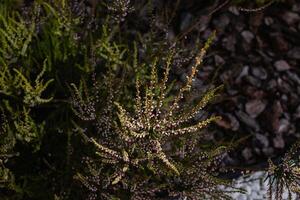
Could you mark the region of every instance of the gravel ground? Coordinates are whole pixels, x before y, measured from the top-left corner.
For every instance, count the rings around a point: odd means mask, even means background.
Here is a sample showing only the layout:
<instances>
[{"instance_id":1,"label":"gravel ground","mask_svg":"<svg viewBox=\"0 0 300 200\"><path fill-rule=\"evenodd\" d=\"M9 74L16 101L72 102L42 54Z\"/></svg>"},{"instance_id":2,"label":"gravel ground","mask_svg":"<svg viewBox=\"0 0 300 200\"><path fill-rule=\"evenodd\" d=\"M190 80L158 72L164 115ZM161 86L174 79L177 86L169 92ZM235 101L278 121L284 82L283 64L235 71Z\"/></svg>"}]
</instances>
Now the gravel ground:
<instances>
[{"instance_id":1,"label":"gravel ground","mask_svg":"<svg viewBox=\"0 0 300 200\"><path fill-rule=\"evenodd\" d=\"M237 193L232 193L232 198L238 200L260 200L267 199L267 192L268 188L267 181L264 181L266 177L266 173L264 172L256 172L246 178L240 178L236 180L234 184L236 188L244 189L245 190L245 194ZM287 200L288 198L288 192L285 188L285 190L283 194L283 200ZM297 194L292 194L292 200L296 200L300 198L295 195Z\"/></svg>"},{"instance_id":2,"label":"gravel ground","mask_svg":"<svg viewBox=\"0 0 300 200\"><path fill-rule=\"evenodd\" d=\"M211 138L215 141L234 138L244 139L236 149L228 154L227 164L233 166L255 166L264 162L271 158L276 158L282 156L296 140L300 139L300 105L299 101L300 95L300 39L299 35L300 27L300 0L289 0L282 3L275 3L269 7L259 12L243 12L236 6L225 7L209 17L204 10L212 10L209 6L205 7L205 1L189 1L181 5L179 23L180 27L174 28L170 27L168 31L169 35L176 35L176 31L183 32L198 20L201 22L198 27L188 34L184 42L192 46L198 39L204 42L213 30L217 30L217 36L194 81L195 95L199 95L207 89L207 85L213 84L213 86L224 85L224 89L212 108L212 113L223 117L217 123ZM190 66L184 61L179 62L178 67L174 67L173 73L179 85L184 83L186 75L190 73ZM192 59L192 56L187 56L187 60ZM189 48L185 44L184 49Z\"/></svg>"}]
</instances>

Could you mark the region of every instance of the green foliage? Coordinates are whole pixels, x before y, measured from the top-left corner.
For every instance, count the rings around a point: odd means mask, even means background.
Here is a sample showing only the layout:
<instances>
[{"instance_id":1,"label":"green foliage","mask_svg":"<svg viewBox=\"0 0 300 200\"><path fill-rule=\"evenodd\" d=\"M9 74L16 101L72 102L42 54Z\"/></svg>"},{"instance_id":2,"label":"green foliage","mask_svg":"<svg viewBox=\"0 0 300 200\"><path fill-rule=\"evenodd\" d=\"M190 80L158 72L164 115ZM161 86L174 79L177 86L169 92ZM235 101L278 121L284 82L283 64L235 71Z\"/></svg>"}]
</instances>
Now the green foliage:
<instances>
[{"instance_id":1,"label":"green foliage","mask_svg":"<svg viewBox=\"0 0 300 200\"><path fill-rule=\"evenodd\" d=\"M43 124L36 126L35 121L29 116L30 108L28 111L24 106L23 111L21 114L14 123L16 130L16 138L22 141L27 142L31 142L35 140L40 141L40 136L43 131Z\"/></svg>"},{"instance_id":2,"label":"green foliage","mask_svg":"<svg viewBox=\"0 0 300 200\"><path fill-rule=\"evenodd\" d=\"M13 70L18 74L18 75L20 78L20 82L19 87L23 90L24 94L24 98L23 100L24 104L28 105L29 107L33 107L39 104L47 103L51 101L52 99L52 97L47 99L43 99L41 96L42 94L47 88L50 83L54 81L54 79L52 79L48 80L45 84L41 79L44 74L46 70L46 62L44 62L44 66L41 72L39 73L34 81L34 85L31 85L30 81L19 71L16 69Z\"/></svg>"},{"instance_id":3,"label":"green foliage","mask_svg":"<svg viewBox=\"0 0 300 200\"><path fill-rule=\"evenodd\" d=\"M34 33L35 27L35 23L31 23L30 25L26 25L25 22L22 18L22 17L17 14L19 13L15 13L15 16L10 17L6 17L0 14L0 43L1 47L2 47L0 51L1 57L1 62L6 62L4 61L12 62L16 62L19 56L26 56L26 54L28 46L32 39Z\"/></svg>"}]
</instances>

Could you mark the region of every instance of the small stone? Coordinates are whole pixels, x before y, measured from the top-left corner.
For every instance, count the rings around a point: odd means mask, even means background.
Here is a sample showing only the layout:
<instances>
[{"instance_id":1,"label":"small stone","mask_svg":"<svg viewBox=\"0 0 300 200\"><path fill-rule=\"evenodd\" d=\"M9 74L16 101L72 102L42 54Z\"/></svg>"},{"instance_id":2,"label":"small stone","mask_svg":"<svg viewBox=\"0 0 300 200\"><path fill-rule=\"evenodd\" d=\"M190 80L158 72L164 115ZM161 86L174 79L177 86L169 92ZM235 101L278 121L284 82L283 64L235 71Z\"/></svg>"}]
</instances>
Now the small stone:
<instances>
[{"instance_id":1,"label":"small stone","mask_svg":"<svg viewBox=\"0 0 300 200\"><path fill-rule=\"evenodd\" d=\"M245 79L247 82L256 87L260 87L262 83L260 82L262 81L254 77L249 75L250 76L246 76Z\"/></svg>"},{"instance_id":2,"label":"small stone","mask_svg":"<svg viewBox=\"0 0 300 200\"><path fill-rule=\"evenodd\" d=\"M237 116L243 123L257 131L258 130L260 129L259 124L252 118L247 114L246 113L241 111L236 111L238 112L235 112Z\"/></svg>"},{"instance_id":3,"label":"small stone","mask_svg":"<svg viewBox=\"0 0 300 200\"><path fill-rule=\"evenodd\" d=\"M248 76L249 72L249 66L244 66L241 71L237 78L236 77L236 82L240 82L241 80L244 76Z\"/></svg>"},{"instance_id":4,"label":"small stone","mask_svg":"<svg viewBox=\"0 0 300 200\"><path fill-rule=\"evenodd\" d=\"M285 143L281 135L277 135L273 140L273 144L275 148L283 149L285 147Z\"/></svg>"},{"instance_id":5,"label":"small stone","mask_svg":"<svg viewBox=\"0 0 300 200\"><path fill-rule=\"evenodd\" d=\"M284 36L278 34L276 35L273 37L272 36L273 44L276 46L274 47L280 51L286 52L287 51L291 48L289 48L289 44L284 38Z\"/></svg>"},{"instance_id":6,"label":"small stone","mask_svg":"<svg viewBox=\"0 0 300 200\"><path fill-rule=\"evenodd\" d=\"M274 22L273 18L269 17L267 17L264 19L264 23L268 26L272 25Z\"/></svg>"},{"instance_id":7,"label":"small stone","mask_svg":"<svg viewBox=\"0 0 300 200\"><path fill-rule=\"evenodd\" d=\"M266 103L260 100L254 99L255 100L248 101L245 106L245 109L247 113L248 113L250 117L255 118L259 115L264 111L266 107Z\"/></svg>"},{"instance_id":8,"label":"small stone","mask_svg":"<svg viewBox=\"0 0 300 200\"><path fill-rule=\"evenodd\" d=\"M284 93L281 97L282 102L287 102L289 100L287 95L285 94Z\"/></svg>"},{"instance_id":9,"label":"small stone","mask_svg":"<svg viewBox=\"0 0 300 200\"><path fill-rule=\"evenodd\" d=\"M245 159L246 160L252 159L250 158L253 156L252 152L250 148L246 147L242 152L242 154Z\"/></svg>"},{"instance_id":10,"label":"small stone","mask_svg":"<svg viewBox=\"0 0 300 200\"><path fill-rule=\"evenodd\" d=\"M230 120L231 128L233 131L237 131L239 129L240 125L239 121L235 118L237 117L235 117L231 114L227 114L227 115Z\"/></svg>"},{"instance_id":11,"label":"small stone","mask_svg":"<svg viewBox=\"0 0 300 200\"><path fill-rule=\"evenodd\" d=\"M238 16L240 14L239 9L235 6L231 6L227 9L232 13L233 13L233 14Z\"/></svg>"},{"instance_id":12,"label":"small stone","mask_svg":"<svg viewBox=\"0 0 300 200\"><path fill-rule=\"evenodd\" d=\"M279 121L279 125L277 130L276 131L276 132L282 134L280 133L284 133L288 131L289 130L290 122L286 119L282 119L280 120Z\"/></svg>"},{"instance_id":13,"label":"small stone","mask_svg":"<svg viewBox=\"0 0 300 200\"><path fill-rule=\"evenodd\" d=\"M295 59L300 60L300 48L299 47L296 47L292 48L292 49L288 51L287 56L292 59Z\"/></svg>"},{"instance_id":14,"label":"small stone","mask_svg":"<svg viewBox=\"0 0 300 200\"><path fill-rule=\"evenodd\" d=\"M262 80L265 80L267 78L267 74L266 70L262 67L252 67L251 70L253 75L258 78Z\"/></svg>"},{"instance_id":15,"label":"small stone","mask_svg":"<svg viewBox=\"0 0 300 200\"><path fill-rule=\"evenodd\" d=\"M286 94L287 93L291 92L292 89L289 83L286 81L280 78L277 79L278 88L278 92Z\"/></svg>"},{"instance_id":16,"label":"small stone","mask_svg":"<svg viewBox=\"0 0 300 200\"><path fill-rule=\"evenodd\" d=\"M251 98L256 99L260 99L264 98L267 94L266 95L265 91L257 89L257 88L250 86L246 86L248 87L244 88L245 95L246 95Z\"/></svg>"},{"instance_id":17,"label":"small stone","mask_svg":"<svg viewBox=\"0 0 300 200\"><path fill-rule=\"evenodd\" d=\"M267 113L269 114L269 119L271 119L270 124L272 128L272 131L277 132L277 131L279 128L280 124L280 120L279 120L282 114L283 114L283 110L280 100L279 102L278 100L274 102L272 106L272 112Z\"/></svg>"},{"instance_id":18,"label":"small stone","mask_svg":"<svg viewBox=\"0 0 300 200\"><path fill-rule=\"evenodd\" d=\"M268 83L267 85L267 89L270 90L275 89L275 88L277 85L277 81L275 79L271 79Z\"/></svg>"},{"instance_id":19,"label":"small stone","mask_svg":"<svg viewBox=\"0 0 300 200\"><path fill-rule=\"evenodd\" d=\"M238 94L238 90L233 89L229 88L227 88L227 93L232 96L233 96L237 94Z\"/></svg>"},{"instance_id":20,"label":"small stone","mask_svg":"<svg viewBox=\"0 0 300 200\"><path fill-rule=\"evenodd\" d=\"M290 69L291 68L289 64L284 60L278 60L280 61L276 61L274 64L275 68L279 71L285 71Z\"/></svg>"},{"instance_id":21,"label":"small stone","mask_svg":"<svg viewBox=\"0 0 300 200\"><path fill-rule=\"evenodd\" d=\"M300 18L299 14L292 12L289 11L285 12L282 16L282 20L286 22L288 25L292 25L298 22L299 20L300 22Z\"/></svg>"},{"instance_id":22,"label":"small stone","mask_svg":"<svg viewBox=\"0 0 300 200\"><path fill-rule=\"evenodd\" d=\"M241 34L243 38L247 43L251 43L254 38L255 37L253 33L247 30L246 30L241 33Z\"/></svg>"},{"instance_id":23,"label":"small stone","mask_svg":"<svg viewBox=\"0 0 300 200\"><path fill-rule=\"evenodd\" d=\"M287 74L291 80L295 82L296 84L300 85L300 77L295 73L293 73L289 71L288 70Z\"/></svg>"},{"instance_id":24,"label":"small stone","mask_svg":"<svg viewBox=\"0 0 300 200\"><path fill-rule=\"evenodd\" d=\"M255 146L254 151L255 153L259 155L261 155L261 149L256 147Z\"/></svg>"},{"instance_id":25,"label":"small stone","mask_svg":"<svg viewBox=\"0 0 300 200\"><path fill-rule=\"evenodd\" d=\"M259 141L260 144L265 148L267 148L269 145L269 141L267 137L265 135L257 133L255 136L256 136L256 140Z\"/></svg>"}]
</instances>

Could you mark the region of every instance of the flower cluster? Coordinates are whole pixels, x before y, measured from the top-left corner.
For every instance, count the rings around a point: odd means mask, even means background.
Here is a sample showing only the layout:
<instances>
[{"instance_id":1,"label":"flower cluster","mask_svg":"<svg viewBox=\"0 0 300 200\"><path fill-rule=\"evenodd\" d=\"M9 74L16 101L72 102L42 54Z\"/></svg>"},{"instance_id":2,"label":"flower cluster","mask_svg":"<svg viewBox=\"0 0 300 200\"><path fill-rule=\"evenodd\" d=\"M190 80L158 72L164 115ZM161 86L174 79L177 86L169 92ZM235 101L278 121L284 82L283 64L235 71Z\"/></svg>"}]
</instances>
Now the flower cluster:
<instances>
[{"instance_id":1,"label":"flower cluster","mask_svg":"<svg viewBox=\"0 0 300 200\"><path fill-rule=\"evenodd\" d=\"M168 79L171 66L172 53L167 61L162 82L158 82L156 61L154 61L151 69L150 82L143 92L141 91L141 84L139 79L136 80L136 96L134 110L133 114L128 112L118 103L114 103L118 109L118 115L119 123L116 131L121 139L126 142L122 150L123 154L102 145L95 140L91 139L92 143L94 143L98 150L97 154L107 159L110 158L114 163L119 162L124 164L122 175L117 176L113 182L115 184L119 182L121 178L131 165L137 166L146 161L152 162L155 160L159 160L169 169L179 176L180 172L172 161L170 157L165 154L164 145L170 143L172 137L178 137L187 135L198 132L212 122L220 117L212 116L195 124L190 125L190 122L197 114L210 100L216 96L217 89L210 90L205 94L201 100L193 109L186 111L180 109L179 103L184 97L184 93L191 90L193 79L196 74L205 54L213 39L212 35L196 57L191 73L187 78L186 84L179 90L178 94L173 97L171 103L167 102L168 98L167 89ZM133 143L137 148L131 149ZM144 97L140 94L144 92Z\"/></svg>"}]
</instances>

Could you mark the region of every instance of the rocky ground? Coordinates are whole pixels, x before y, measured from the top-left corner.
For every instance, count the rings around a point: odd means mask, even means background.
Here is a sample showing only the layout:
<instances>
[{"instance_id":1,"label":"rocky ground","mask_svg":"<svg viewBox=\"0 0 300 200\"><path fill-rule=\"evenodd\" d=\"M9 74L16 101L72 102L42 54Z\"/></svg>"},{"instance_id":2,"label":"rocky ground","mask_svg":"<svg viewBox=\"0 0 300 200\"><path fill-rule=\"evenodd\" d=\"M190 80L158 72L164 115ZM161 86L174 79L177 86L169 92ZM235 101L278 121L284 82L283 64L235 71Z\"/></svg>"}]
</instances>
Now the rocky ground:
<instances>
[{"instance_id":1,"label":"rocky ground","mask_svg":"<svg viewBox=\"0 0 300 200\"><path fill-rule=\"evenodd\" d=\"M283 4L275 3L262 11L256 12L242 12L237 6L227 6L210 16L202 10L188 9L196 5L186 5L188 11L182 12L180 28L189 27L198 18L200 22L195 31L201 39L205 40L213 30L217 30L217 38L215 44L207 56L206 61L195 82L195 87L201 92L216 74L214 85L224 84L225 88L221 97L214 106L214 113L223 116L222 120L217 123L217 130L214 135L215 139L236 137L241 139L241 147L227 156L226 163L238 166L242 164L260 168L266 166L266 158L271 157L275 160L300 136L300 53L300 2L291 0ZM182 79L188 72L187 68L185 72L181 69L176 72Z\"/></svg>"},{"instance_id":2,"label":"rocky ground","mask_svg":"<svg viewBox=\"0 0 300 200\"><path fill-rule=\"evenodd\" d=\"M232 193L231 195L233 199L240 200L257 200L268 199L268 185L266 179L266 174L265 172L261 172L257 172L252 174L248 177L246 178L241 178L235 181L235 187L238 188L242 189L246 192L244 194L238 193ZM288 200L288 191L285 187L282 197L283 200ZM296 194L292 193L292 197L291 195L292 200L296 200L297 198Z\"/></svg>"}]
</instances>

